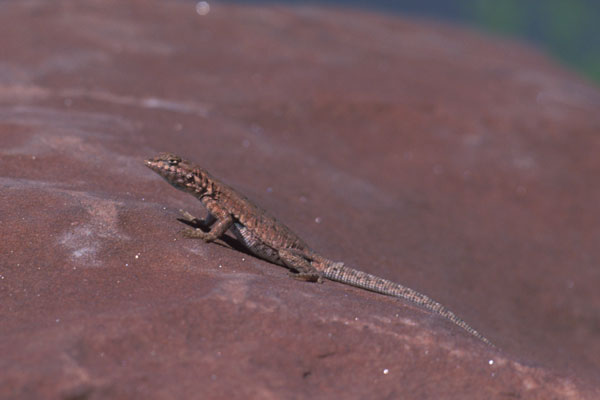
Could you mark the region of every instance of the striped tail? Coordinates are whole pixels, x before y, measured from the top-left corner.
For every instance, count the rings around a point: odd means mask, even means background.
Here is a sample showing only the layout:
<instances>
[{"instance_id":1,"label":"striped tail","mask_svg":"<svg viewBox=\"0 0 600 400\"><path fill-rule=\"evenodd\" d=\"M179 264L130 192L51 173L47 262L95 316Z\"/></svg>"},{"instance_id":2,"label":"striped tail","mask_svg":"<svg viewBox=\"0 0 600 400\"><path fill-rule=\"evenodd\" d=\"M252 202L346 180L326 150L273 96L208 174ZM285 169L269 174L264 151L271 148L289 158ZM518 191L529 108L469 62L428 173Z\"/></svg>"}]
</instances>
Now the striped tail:
<instances>
[{"instance_id":1,"label":"striped tail","mask_svg":"<svg viewBox=\"0 0 600 400\"><path fill-rule=\"evenodd\" d=\"M370 274L347 267L342 262L323 262L319 270L325 278L382 294L408 300L447 319L490 346L495 347L490 341L452 312L439 303L423 294L402 285Z\"/></svg>"}]
</instances>

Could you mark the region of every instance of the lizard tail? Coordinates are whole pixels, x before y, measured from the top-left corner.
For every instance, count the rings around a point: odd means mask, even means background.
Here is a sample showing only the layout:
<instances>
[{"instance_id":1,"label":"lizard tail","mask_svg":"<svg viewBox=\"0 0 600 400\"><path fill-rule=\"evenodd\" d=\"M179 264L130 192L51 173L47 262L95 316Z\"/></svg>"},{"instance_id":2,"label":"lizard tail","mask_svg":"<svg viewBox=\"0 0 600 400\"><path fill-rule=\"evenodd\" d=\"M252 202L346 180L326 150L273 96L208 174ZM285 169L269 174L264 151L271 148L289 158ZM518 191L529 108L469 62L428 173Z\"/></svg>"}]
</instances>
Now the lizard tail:
<instances>
[{"instance_id":1,"label":"lizard tail","mask_svg":"<svg viewBox=\"0 0 600 400\"><path fill-rule=\"evenodd\" d=\"M402 285L370 274L347 267L342 263L327 262L321 270L322 275L327 279L347 284L371 291L386 295L408 300L447 319L490 346L495 347L490 341L460 318L452 312L439 303L423 294Z\"/></svg>"}]
</instances>

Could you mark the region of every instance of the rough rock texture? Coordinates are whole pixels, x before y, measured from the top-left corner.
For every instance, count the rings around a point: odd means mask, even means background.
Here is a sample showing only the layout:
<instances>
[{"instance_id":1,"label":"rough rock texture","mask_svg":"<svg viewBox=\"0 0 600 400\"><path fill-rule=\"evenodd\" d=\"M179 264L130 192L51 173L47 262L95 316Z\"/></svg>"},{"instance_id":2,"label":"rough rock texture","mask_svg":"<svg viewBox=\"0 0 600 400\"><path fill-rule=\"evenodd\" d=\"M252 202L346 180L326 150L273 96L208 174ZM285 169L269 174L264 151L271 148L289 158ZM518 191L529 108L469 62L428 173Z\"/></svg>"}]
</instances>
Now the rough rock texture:
<instances>
[{"instance_id":1,"label":"rough rock texture","mask_svg":"<svg viewBox=\"0 0 600 400\"><path fill-rule=\"evenodd\" d=\"M528 48L445 26L371 14L307 8L213 6L208 15L200 16L191 1L0 1L0 399L197 398L275 398L600 399L600 242L600 134L600 92ZM198 201L170 187L142 165L143 158L167 150L192 158L272 212L326 256L411 286L444 303L498 345L498 350L488 348L447 322L404 302L329 282L320 285L288 280L285 270L229 248L180 238L177 209L184 208L199 214Z\"/></svg>"}]
</instances>

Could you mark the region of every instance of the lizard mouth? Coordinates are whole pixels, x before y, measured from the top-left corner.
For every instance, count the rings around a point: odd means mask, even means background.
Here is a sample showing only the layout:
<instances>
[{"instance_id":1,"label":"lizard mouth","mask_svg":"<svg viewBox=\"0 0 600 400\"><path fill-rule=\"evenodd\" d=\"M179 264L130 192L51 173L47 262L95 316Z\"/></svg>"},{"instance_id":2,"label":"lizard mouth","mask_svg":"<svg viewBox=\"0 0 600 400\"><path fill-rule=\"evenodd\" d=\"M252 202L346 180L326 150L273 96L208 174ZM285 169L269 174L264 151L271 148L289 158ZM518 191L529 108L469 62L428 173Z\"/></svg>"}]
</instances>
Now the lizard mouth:
<instances>
[{"instance_id":1,"label":"lizard mouth","mask_svg":"<svg viewBox=\"0 0 600 400\"><path fill-rule=\"evenodd\" d=\"M191 193L196 194L204 192L206 189L202 182L201 174L193 165L177 156L169 153L162 153L153 158L146 159L143 163L167 181L171 185L176 188Z\"/></svg>"},{"instance_id":2,"label":"lizard mouth","mask_svg":"<svg viewBox=\"0 0 600 400\"><path fill-rule=\"evenodd\" d=\"M159 163L151 159L147 159L149 160L145 160L144 164L149 168L156 172L161 172L162 170L162 169Z\"/></svg>"},{"instance_id":3,"label":"lizard mouth","mask_svg":"<svg viewBox=\"0 0 600 400\"><path fill-rule=\"evenodd\" d=\"M190 185L190 180L192 184L194 180L193 175L188 173L184 173L178 163L169 161L162 159L158 159L148 159L144 161L145 166L146 166L158 174L174 187L178 189L188 191L193 189Z\"/></svg>"},{"instance_id":4,"label":"lizard mouth","mask_svg":"<svg viewBox=\"0 0 600 400\"><path fill-rule=\"evenodd\" d=\"M182 163L182 159L180 157L173 155L169 153L162 153L155 157L145 160L145 165L157 172L162 170L166 171L169 170L173 171L174 167L178 167Z\"/></svg>"},{"instance_id":5,"label":"lizard mouth","mask_svg":"<svg viewBox=\"0 0 600 400\"><path fill-rule=\"evenodd\" d=\"M174 168L163 162L152 160L154 159L147 159L149 160L145 160L145 165L152 170L162 176L165 177L169 176L174 174Z\"/></svg>"}]
</instances>

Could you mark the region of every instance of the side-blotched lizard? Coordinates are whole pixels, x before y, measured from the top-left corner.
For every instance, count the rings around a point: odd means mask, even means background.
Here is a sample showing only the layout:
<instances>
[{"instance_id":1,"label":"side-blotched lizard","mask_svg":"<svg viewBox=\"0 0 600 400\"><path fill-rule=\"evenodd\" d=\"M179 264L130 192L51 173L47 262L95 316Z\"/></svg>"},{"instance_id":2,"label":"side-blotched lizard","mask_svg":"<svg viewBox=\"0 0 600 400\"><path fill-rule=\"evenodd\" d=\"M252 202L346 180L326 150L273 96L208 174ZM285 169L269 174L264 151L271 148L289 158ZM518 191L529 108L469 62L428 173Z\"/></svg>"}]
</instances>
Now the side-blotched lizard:
<instances>
[{"instance_id":1,"label":"side-blotched lizard","mask_svg":"<svg viewBox=\"0 0 600 400\"><path fill-rule=\"evenodd\" d=\"M176 188L192 194L205 206L209 213L205 220L201 220L184 211L186 222L196 227L183 230L185 236L211 242L221 237L230 229L241 243L253 254L260 258L288 268L296 279L320 283L324 278L383 294L408 300L446 318L487 344L492 345L490 341L438 302L412 289L385 279L347 267L343 263L329 260L313 252L306 243L287 227L232 188L216 179L202 168L172 154L161 154L153 158L146 160L145 164Z\"/></svg>"}]
</instances>

